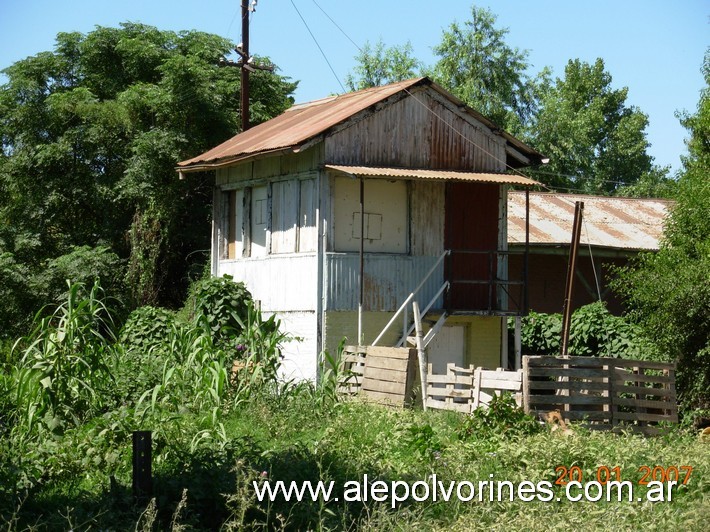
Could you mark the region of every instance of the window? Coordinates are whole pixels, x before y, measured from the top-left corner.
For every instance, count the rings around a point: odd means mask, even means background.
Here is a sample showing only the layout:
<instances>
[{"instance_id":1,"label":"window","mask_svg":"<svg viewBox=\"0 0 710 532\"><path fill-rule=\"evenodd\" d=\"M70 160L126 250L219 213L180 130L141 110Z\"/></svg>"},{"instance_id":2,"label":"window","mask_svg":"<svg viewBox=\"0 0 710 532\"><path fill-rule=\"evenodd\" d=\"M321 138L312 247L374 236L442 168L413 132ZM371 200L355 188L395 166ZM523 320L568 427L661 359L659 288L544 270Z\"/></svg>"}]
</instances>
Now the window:
<instances>
[{"instance_id":1,"label":"window","mask_svg":"<svg viewBox=\"0 0 710 532\"><path fill-rule=\"evenodd\" d=\"M407 253L409 236L408 213L408 193L407 182L402 180L392 181L384 179L366 179L364 183L364 250L368 252L399 253ZM360 183L358 179L337 177L334 183L334 239L335 251L348 252L358 251L360 246L361 219L360 208Z\"/></svg>"},{"instance_id":2,"label":"window","mask_svg":"<svg viewBox=\"0 0 710 532\"><path fill-rule=\"evenodd\" d=\"M222 221L220 225L220 259L234 259L244 257L261 257L270 253L275 254L317 251L316 207L317 196L316 179L292 180L273 182L270 186L264 185L223 192L221 196Z\"/></svg>"}]
</instances>

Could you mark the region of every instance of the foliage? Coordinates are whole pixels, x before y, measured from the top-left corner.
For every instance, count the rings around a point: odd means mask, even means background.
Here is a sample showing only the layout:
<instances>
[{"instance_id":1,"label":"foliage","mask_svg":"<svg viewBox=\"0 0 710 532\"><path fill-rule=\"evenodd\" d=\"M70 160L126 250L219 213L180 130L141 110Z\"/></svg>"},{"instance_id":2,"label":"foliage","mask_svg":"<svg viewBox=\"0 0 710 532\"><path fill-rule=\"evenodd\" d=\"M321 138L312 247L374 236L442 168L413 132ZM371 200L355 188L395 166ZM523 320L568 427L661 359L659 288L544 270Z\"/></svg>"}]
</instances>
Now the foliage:
<instances>
[{"instance_id":1,"label":"foliage","mask_svg":"<svg viewBox=\"0 0 710 532\"><path fill-rule=\"evenodd\" d=\"M637 181L656 182L658 192L664 191L661 187L667 183L668 168L654 167L647 151L649 146L645 131L648 125L648 117L635 107L626 105L628 88L612 89L612 77L605 69L604 61L600 57L592 65L575 58L566 64L564 77L547 84L541 92L540 106L535 118L527 124L530 141L536 149L550 157L550 163L537 174L543 182L554 187L570 188L593 194L610 194L622 186L627 194L634 194L637 189L631 188Z\"/></svg>"},{"instance_id":2,"label":"foliage","mask_svg":"<svg viewBox=\"0 0 710 532\"><path fill-rule=\"evenodd\" d=\"M374 87L405 80L416 76L417 71L421 69L421 63L412 56L413 50L411 43L407 42L404 46L394 46L385 48L384 41L380 40L373 46L367 41L356 57L357 64L352 73L348 74L345 80L345 84L349 90L354 91Z\"/></svg>"},{"instance_id":3,"label":"foliage","mask_svg":"<svg viewBox=\"0 0 710 532\"><path fill-rule=\"evenodd\" d=\"M218 345L235 347L234 339L244 332L245 320L248 320L249 304L253 299L243 282L234 282L231 276L214 277L208 275L193 284L190 289L190 293L184 306L183 313L196 322L203 326L215 340Z\"/></svg>"},{"instance_id":4,"label":"foliage","mask_svg":"<svg viewBox=\"0 0 710 532\"><path fill-rule=\"evenodd\" d=\"M434 47L434 53L440 58L431 70L433 79L464 101L468 105L512 133L518 132L534 112L536 107L537 81L529 77L526 72L530 66L528 59L528 51L512 47L504 41L509 29L496 27L497 16L490 10L473 5L471 9L471 18L462 24L454 22L443 32L441 43Z\"/></svg>"},{"instance_id":5,"label":"foliage","mask_svg":"<svg viewBox=\"0 0 710 532\"><path fill-rule=\"evenodd\" d=\"M648 340L640 329L624 318L612 315L600 301L579 308L572 313L570 328L569 354L573 356L595 356L618 357L630 359L659 359L660 355L652 342ZM562 327L562 316L558 314L548 314L531 312L522 320L521 339L523 354L532 355L559 355Z\"/></svg>"},{"instance_id":6,"label":"foliage","mask_svg":"<svg viewBox=\"0 0 710 532\"><path fill-rule=\"evenodd\" d=\"M632 310L632 315L657 343L660 350L678 362L678 384L680 397L686 407L710 407L710 280L710 183L707 178L710 171L710 51L705 54L704 71L706 86L701 95L696 114L682 116L682 123L689 130L688 155L683 161L684 168L677 183L676 205L671 211L660 250L654 254L641 255L633 266L620 273L615 289L626 298Z\"/></svg>"},{"instance_id":7,"label":"foliage","mask_svg":"<svg viewBox=\"0 0 710 532\"><path fill-rule=\"evenodd\" d=\"M42 272L69 249L96 248L104 259L111 253L128 263L128 279L135 303L179 304L184 298L195 250L209 248L209 220L213 185L208 175L194 175L188 180L178 180L174 170L176 162L213 147L239 131L239 70L219 67L219 60L234 47L227 39L196 31L172 32L137 23L123 23L118 28L100 27L89 33L58 33L54 49L16 62L4 71L8 81L0 87L0 250L2 275L0 291L9 293L12 307L1 314L0 330L7 330L18 316L31 314L50 299L31 290L42 285ZM252 119L256 124L280 113L293 103L290 95L297 85L277 74L260 70L251 77ZM124 265L115 270L114 281L123 282ZM102 284L110 292L110 283L102 277Z\"/></svg>"},{"instance_id":8,"label":"foliage","mask_svg":"<svg viewBox=\"0 0 710 532\"><path fill-rule=\"evenodd\" d=\"M110 354L113 324L110 312L101 298L101 289L97 282L93 287L86 298L81 297L83 285L75 284L69 287L66 302L57 307L51 315L38 319L36 326L23 343L28 345L22 349L22 356L15 370L15 393L17 408L15 416L16 430L29 434L38 430L38 424L51 431L61 433L69 424L77 426L90 417L101 412L103 400L96 392L98 383L110 377L107 371L106 359Z\"/></svg>"},{"instance_id":9,"label":"foliage","mask_svg":"<svg viewBox=\"0 0 710 532\"><path fill-rule=\"evenodd\" d=\"M477 408L470 417L465 418L458 430L458 435L461 440L482 439L507 438L514 436L532 435L540 432L542 428L535 416L525 413L516 403L514 398L510 393L495 395L491 401L488 408Z\"/></svg>"}]
</instances>

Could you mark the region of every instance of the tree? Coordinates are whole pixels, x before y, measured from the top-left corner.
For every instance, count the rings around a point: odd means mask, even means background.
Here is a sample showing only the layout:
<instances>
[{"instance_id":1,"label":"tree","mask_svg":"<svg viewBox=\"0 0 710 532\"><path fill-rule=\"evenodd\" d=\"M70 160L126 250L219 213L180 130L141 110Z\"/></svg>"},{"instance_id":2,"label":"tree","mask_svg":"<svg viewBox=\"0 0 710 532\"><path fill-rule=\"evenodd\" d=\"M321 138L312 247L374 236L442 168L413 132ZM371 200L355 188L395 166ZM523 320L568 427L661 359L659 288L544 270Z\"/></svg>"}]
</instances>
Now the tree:
<instances>
[{"instance_id":1,"label":"tree","mask_svg":"<svg viewBox=\"0 0 710 532\"><path fill-rule=\"evenodd\" d=\"M454 21L443 33L441 43L434 48L434 52L440 58L431 71L432 78L468 105L512 133L518 133L535 111L538 80L530 78L526 73L530 65L527 59L528 51L509 46L505 41L508 29L495 27L497 17L489 10L472 6L471 19L464 22L463 26Z\"/></svg>"},{"instance_id":2,"label":"tree","mask_svg":"<svg viewBox=\"0 0 710 532\"><path fill-rule=\"evenodd\" d=\"M413 51L410 41L402 46L385 47L381 39L372 47L368 41L355 58L358 63L353 72L347 75L345 83L349 90L354 91L401 81L415 77L421 68L421 63L413 57Z\"/></svg>"},{"instance_id":3,"label":"tree","mask_svg":"<svg viewBox=\"0 0 710 532\"><path fill-rule=\"evenodd\" d=\"M90 33L59 33L54 50L19 61L4 71L9 80L0 89L0 253L7 253L3 262L17 272L22 264L38 275L48 261L56 259L75 246L108 247L141 274L152 272L141 292L168 304L180 302L187 286L188 253L209 248L209 224L212 180L207 174L180 182L174 169L176 162L212 147L238 132L239 124L239 70L219 67L219 60L233 48L232 43L220 37L196 31L170 32L140 24L126 23L117 28L98 27ZM253 120L262 121L282 112L293 103L290 95L297 85L281 75L260 71L252 76ZM136 293L137 303L148 303ZM141 230L149 224L151 231Z\"/></svg>"},{"instance_id":4,"label":"tree","mask_svg":"<svg viewBox=\"0 0 710 532\"><path fill-rule=\"evenodd\" d=\"M597 59L593 66L577 59L568 61L564 77L546 85L542 92L540 107L534 119L527 125L529 141L541 152L550 158L550 164L537 175L541 181L554 187L570 188L596 194L609 194L621 187L633 185L641 180L649 183L665 181L668 169L655 167L651 156L647 153L648 143L645 130L648 125L648 117L638 109L626 104L628 88L613 89L611 76L604 68L603 59Z\"/></svg>"},{"instance_id":5,"label":"tree","mask_svg":"<svg viewBox=\"0 0 710 532\"><path fill-rule=\"evenodd\" d=\"M703 70L706 82L695 115L681 114L681 122L691 134L687 143L689 155L683 158L683 170L678 181L675 206L672 210L665 231L661 249L655 254L642 255L635 267L624 271L615 286L617 290L627 298L637 318L668 356L678 361L678 374L680 394L685 406L710 408L710 276L710 182L707 177L710 173L710 47L706 52Z\"/></svg>"}]
</instances>

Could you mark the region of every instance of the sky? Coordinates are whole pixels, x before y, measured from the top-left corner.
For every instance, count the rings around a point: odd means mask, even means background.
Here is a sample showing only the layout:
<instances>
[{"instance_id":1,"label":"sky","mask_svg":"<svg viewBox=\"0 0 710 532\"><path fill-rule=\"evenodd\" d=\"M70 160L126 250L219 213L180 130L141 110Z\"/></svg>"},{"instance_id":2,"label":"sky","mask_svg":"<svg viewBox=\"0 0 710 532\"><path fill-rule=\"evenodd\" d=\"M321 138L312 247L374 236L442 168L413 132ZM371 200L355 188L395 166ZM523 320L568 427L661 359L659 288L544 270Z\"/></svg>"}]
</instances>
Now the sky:
<instances>
[{"instance_id":1,"label":"sky","mask_svg":"<svg viewBox=\"0 0 710 532\"><path fill-rule=\"evenodd\" d=\"M649 116L647 135L656 164L679 170L687 133L674 114L678 111L695 112L704 81L701 71L703 57L710 44L710 2L706 0L493 0L475 2L497 14L497 27L509 29L505 42L528 52L532 76L548 65L556 76L562 77L567 60L578 58L591 63L600 56L612 78L612 88L628 87L627 105L634 105ZM431 49L440 42L442 33L454 21L462 23L470 18L472 0L259 0L250 25L250 53L270 58L282 74L300 82L294 97L298 103L342 92L347 74L353 70L358 47L381 40L388 46L411 43L416 58L430 66L437 60ZM57 32L91 32L97 25L115 27L122 22L140 22L165 30L200 30L229 38L236 43L241 41L240 0L0 0L0 70L25 57L53 49ZM8 79L0 76L0 84Z\"/></svg>"}]
</instances>

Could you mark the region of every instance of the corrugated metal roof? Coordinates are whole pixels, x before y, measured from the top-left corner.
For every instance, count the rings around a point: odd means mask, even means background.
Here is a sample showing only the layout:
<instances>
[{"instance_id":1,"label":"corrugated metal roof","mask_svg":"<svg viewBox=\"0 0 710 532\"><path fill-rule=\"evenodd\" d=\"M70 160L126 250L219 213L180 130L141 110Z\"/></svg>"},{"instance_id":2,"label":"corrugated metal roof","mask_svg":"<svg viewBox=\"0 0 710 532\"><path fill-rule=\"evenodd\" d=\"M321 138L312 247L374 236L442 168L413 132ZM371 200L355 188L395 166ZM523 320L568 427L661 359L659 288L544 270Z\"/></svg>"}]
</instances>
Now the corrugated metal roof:
<instances>
[{"instance_id":1,"label":"corrugated metal roof","mask_svg":"<svg viewBox=\"0 0 710 532\"><path fill-rule=\"evenodd\" d=\"M178 163L178 170L202 170L226 165L255 155L289 149L296 151L305 144L323 134L331 128L360 112L400 92L408 90L418 85L430 86L447 97L458 106L463 106L462 102L428 79L424 77L321 99L303 104L295 105L280 115L239 134L210 150L196 157ZM509 144L525 156L540 159L541 155L514 137L505 132L499 132ZM475 111L467 108L467 112L486 125L497 130L497 126Z\"/></svg>"},{"instance_id":2,"label":"corrugated metal roof","mask_svg":"<svg viewBox=\"0 0 710 532\"><path fill-rule=\"evenodd\" d=\"M571 239L575 202L584 201L583 224L581 234L581 244L607 248L637 250L657 250L662 236L664 221L673 202L669 200L590 196L585 195L530 192L530 245L552 245L569 244ZM508 243L517 244L525 242L525 193L520 191L510 191L508 197Z\"/></svg>"},{"instance_id":3,"label":"corrugated metal roof","mask_svg":"<svg viewBox=\"0 0 710 532\"><path fill-rule=\"evenodd\" d=\"M326 168L358 176L390 178L413 179L446 180L471 181L489 183L506 184L526 186L540 184L529 178L516 175L489 173L451 171L443 170L390 168L358 166L325 165Z\"/></svg>"}]
</instances>

